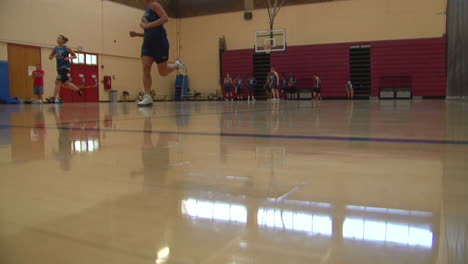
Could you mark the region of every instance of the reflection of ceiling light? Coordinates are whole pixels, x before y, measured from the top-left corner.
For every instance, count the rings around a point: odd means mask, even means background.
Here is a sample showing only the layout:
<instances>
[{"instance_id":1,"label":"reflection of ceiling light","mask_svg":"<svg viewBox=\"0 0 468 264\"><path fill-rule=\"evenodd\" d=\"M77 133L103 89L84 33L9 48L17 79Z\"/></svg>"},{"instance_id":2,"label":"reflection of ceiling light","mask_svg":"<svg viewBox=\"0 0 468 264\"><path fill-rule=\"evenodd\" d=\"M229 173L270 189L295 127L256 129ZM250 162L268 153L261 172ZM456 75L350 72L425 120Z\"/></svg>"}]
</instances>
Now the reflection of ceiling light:
<instances>
[{"instance_id":1,"label":"reflection of ceiling light","mask_svg":"<svg viewBox=\"0 0 468 264\"><path fill-rule=\"evenodd\" d=\"M248 243L245 241L241 241L239 244L240 247L243 248L247 248L248 247Z\"/></svg>"},{"instance_id":2,"label":"reflection of ceiling light","mask_svg":"<svg viewBox=\"0 0 468 264\"><path fill-rule=\"evenodd\" d=\"M170 248L168 247L164 247L159 250L157 254L157 258L155 262L157 264L159 264L166 263L169 257L170 253Z\"/></svg>"},{"instance_id":3,"label":"reflection of ceiling light","mask_svg":"<svg viewBox=\"0 0 468 264\"><path fill-rule=\"evenodd\" d=\"M431 213L433 212L413 211L397 209L385 208L369 207L359 206L347 205L346 207L349 211L358 212L377 213L381 213L393 215L397 215L418 216L425 216L425 217L434 215Z\"/></svg>"},{"instance_id":4,"label":"reflection of ceiling light","mask_svg":"<svg viewBox=\"0 0 468 264\"><path fill-rule=\"evenodd\" d=\"M72 141L71 145L74 152L79 152L77 153L84 152L95 152L99 150L99 140L97 139L90 139L86 140L78 140Z\"/></svg>"},{"instance_id":5,"label":"reflection of ceiling light","mask_svg":"<svg viewBox=\"0 0 468 264\"><path fill-rule=\"evenodd\" d=\"M202 200L198 200L191 198L182 201L181 206L181 210L184 215L188 215L194 218L203 219L207 219L217 221L221 221L243 223L247 223L247 210L244 205L227 203L223 202Z\"/></svg>"},{"instance_id":6,"label":"reflection of ceiling light","mask_svg":"<svg viewBox=\"0 0 468 264\"><path fill-rule=\"evenodd\" d=\"M343 237L347 239L370 241L378 241L418 247L432 248L433 242L433 233L428 226L424 227L424 226L417 227L406 223L398 223L381 221L369 220L361 218L353 218L347 217L344 222L343 227Z\"/></svg>"},{"instance_id":7,"label":"reflection of ceiling light","mask_svg":"<svg viewBox=\"0 0 468 264\"><path fill-rule=\"evenodd\" d=\"M324 215L316 215L304 212L284 210L269 208L260 208L257 214L258 226L276 229L281 229L299 232L304 232L316 235L331 236L332 234L332 221L330 216Z\"/></svg>"}]
</instances>

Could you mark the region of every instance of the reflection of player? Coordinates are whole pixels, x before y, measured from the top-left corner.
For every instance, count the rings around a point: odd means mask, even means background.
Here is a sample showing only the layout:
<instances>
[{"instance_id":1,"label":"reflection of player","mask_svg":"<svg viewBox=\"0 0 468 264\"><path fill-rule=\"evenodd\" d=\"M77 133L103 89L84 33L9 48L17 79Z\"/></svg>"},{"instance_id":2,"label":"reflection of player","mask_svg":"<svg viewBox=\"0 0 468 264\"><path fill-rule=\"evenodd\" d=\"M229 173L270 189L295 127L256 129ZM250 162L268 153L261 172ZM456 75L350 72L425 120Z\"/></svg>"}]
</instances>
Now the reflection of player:
<instances>
[{"instance_id":1,"label":"reflection of player","mask_svg":"<svg viewBox=\"0 0 468 264\"><path fill-rule=\"evenodd\" d=\"M143 67L143 81L145 93L143 100L137 104L140 106L150 106L153 104L153 100L150 94L152 83L151 71L153 63L156 62L158 69L160 75L164 77L177 70L181 70L185 75L187 70L183 62L179 59L176 60L175 64L168 64L169 54L169 43L166 31L163 25L168 22L168 16L162 5L155 0L143 0L147 8L141 21L140 26L144 31L144 33L137 33L133 31L129 32L131 37L143 37L144 39L141 51L141 59Z\"/></svg>"},{"instance_id":2,"label":"reflection of player","mask_svg":"<svg viewBox=\"0 0 468 264\"><path fill-rule=\"evenodd\" d=\"M70 138L70 129L58 129L58 149L54 150L55 158L59 161L61 169L65 171L70 171L70 165L72 150L72 141ZM56 113L54 109L54 115L56 122L57 127L63 126L60 124L64 118L62 111Z\"/></svg>"},{"instance_id":3,"label":"reflection of player","mask_svg":"<svg viewBox=\"0 0 468 264\"><path fill-rule=\"evenodd\" d=\"M36 112L35 116L35 120L33 128L31 130L31 141L35 142L40 141L44 142L45 138L46 131L45 128L44 114L41 108Z\"/></svg>"},{"instance_id":4,"label":"reflection of player","mask_svg":"<svg viewBox=\"0 0 468 264\"><path fill-rule=\"evenodd\" d=\"M142 155L144 182L144 189L149 190L153 190L155 186L165 185L166 179L170 165L170 156L168 144L172 136L172 135L151 133L152 129L152 110L148 108L139 109L145 117L143 128L144 130L143 136ZM152 139L157 135L157 141L155 146ZM134 172L133 175L142 173L140 172Z\"/></svg>"}]
</instances>

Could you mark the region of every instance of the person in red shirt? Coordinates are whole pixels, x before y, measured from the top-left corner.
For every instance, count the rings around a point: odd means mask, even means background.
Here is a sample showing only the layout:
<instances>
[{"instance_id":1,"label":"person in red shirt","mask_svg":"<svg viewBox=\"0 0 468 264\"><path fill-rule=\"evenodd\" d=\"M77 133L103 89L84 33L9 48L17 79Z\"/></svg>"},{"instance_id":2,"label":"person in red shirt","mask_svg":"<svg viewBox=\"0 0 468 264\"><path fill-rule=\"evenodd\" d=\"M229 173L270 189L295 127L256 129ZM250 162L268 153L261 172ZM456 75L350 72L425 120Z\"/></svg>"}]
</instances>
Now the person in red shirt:
<instances>
[{"instance_id":1,"label":"person in red shirt","mask_svg":"<svg viewBox=\"0 0 468 264\"><path fill-rule=\"evenodd\" d=\"M44 86L44 78L43 78L45 73L44 72L41 68L41 65L39 64L36 65L36 69L37 70L33 71L32 76L34 79L34 95L36 95L38 99L37 103L42 103Z\"/></svg>"}]
</instances>

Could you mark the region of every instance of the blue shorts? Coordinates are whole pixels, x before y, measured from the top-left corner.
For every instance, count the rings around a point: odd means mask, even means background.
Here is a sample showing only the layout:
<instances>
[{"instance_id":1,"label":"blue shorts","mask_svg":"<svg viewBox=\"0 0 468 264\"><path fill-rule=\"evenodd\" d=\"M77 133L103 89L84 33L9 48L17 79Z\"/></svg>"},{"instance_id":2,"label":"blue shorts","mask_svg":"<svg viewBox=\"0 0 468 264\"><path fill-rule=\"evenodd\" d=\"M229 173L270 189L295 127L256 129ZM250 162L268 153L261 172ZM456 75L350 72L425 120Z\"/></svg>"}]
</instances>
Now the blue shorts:
<instances>
[{"instance_id":1,"label":"blue shorts","mask_svg":"<svg viewBox=\"0 0 468 264\"><path fill-rule=\"evenodd\" d=\"M232 91L232 86L230 85L226 85L225 88L225 92L227 93L231 93Z\"/></svg>"},{"instance_id":2,"label":"blue shorts","mask_svg":"<svg viewBox=\"0 0 468 264\"><path fill-rule=\"evenodd\" d=\"M69 74L69 69L67 68L61 68L57 69L57 76L56 80L59 81L63 83L65 83L69 81L68 72Z\"/></svg>"},{"instance_id":3,"label":"blue shorts","mask_svg":"<svg viewBox=\"0 0 468 264\"><path fill-rule=\"evenodd\" d=\"M42 85L34 85L34 95L43 95L43 90L44 90Z\"/></svg>"},{"instance_id":4,"label":"blue shorts","mask_svg":"<svg viewBox=\"0 0 468 264\"><path fill-rule=\"evenodd\" d=\"M237 86L236 89L237 94L242 94L242 87Z\"/></svg>"},{"instance_id":5,"label":"blue shorts","mask_svg":"<svg viewBox=\"0 0 468 264\"><path fill-rule=\"evenodd\" d=\"M144 40L141 50L141 56L144 57L152 57L157 64L160 64L168 61L169 59L169 43L166 37L165 39L157 40Z\"/></svg>"},{"instance_id":6,"label":"blue shorts","mask_svg":"<svg viewBox=\"0 0 468 264\"><path fill-rule=\"evenodd\" d=\"M248 90L249 92L253 92L255 87L254 85L250 86L249 86Z\"/></svg>"}]
</instances>

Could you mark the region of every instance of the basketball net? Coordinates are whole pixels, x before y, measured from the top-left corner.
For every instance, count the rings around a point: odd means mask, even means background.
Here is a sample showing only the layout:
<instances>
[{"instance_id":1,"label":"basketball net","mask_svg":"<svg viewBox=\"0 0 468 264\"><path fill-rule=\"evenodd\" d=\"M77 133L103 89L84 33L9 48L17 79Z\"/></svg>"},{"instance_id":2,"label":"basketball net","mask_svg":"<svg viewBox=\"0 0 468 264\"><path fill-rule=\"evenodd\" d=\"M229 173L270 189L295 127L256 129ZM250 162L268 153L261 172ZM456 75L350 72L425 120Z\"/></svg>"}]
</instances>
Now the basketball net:
<instances>
[{"instance_id":1,"label":"basketball net","mask_svg":"<svg viewBox=\"0 0 468 264\"><path fill-rule=\"evenodd\" d=\"M267 0L267 9L269 17L270 30L272 30L274 29L274 25L275 19L281 8L284 5L285 1L286 0Z\"/></svg>"},{"instance_id":2,"label":"basketball net","mask_svg":"<svg viewBox=\"0 0 468 264\"><path fill-rule=\"evenodd\" d=\"M270 54L272 49L272 45L270 44L266 44L265 43L264 48L265 53Z\"/></svg>"}]
</instances>

